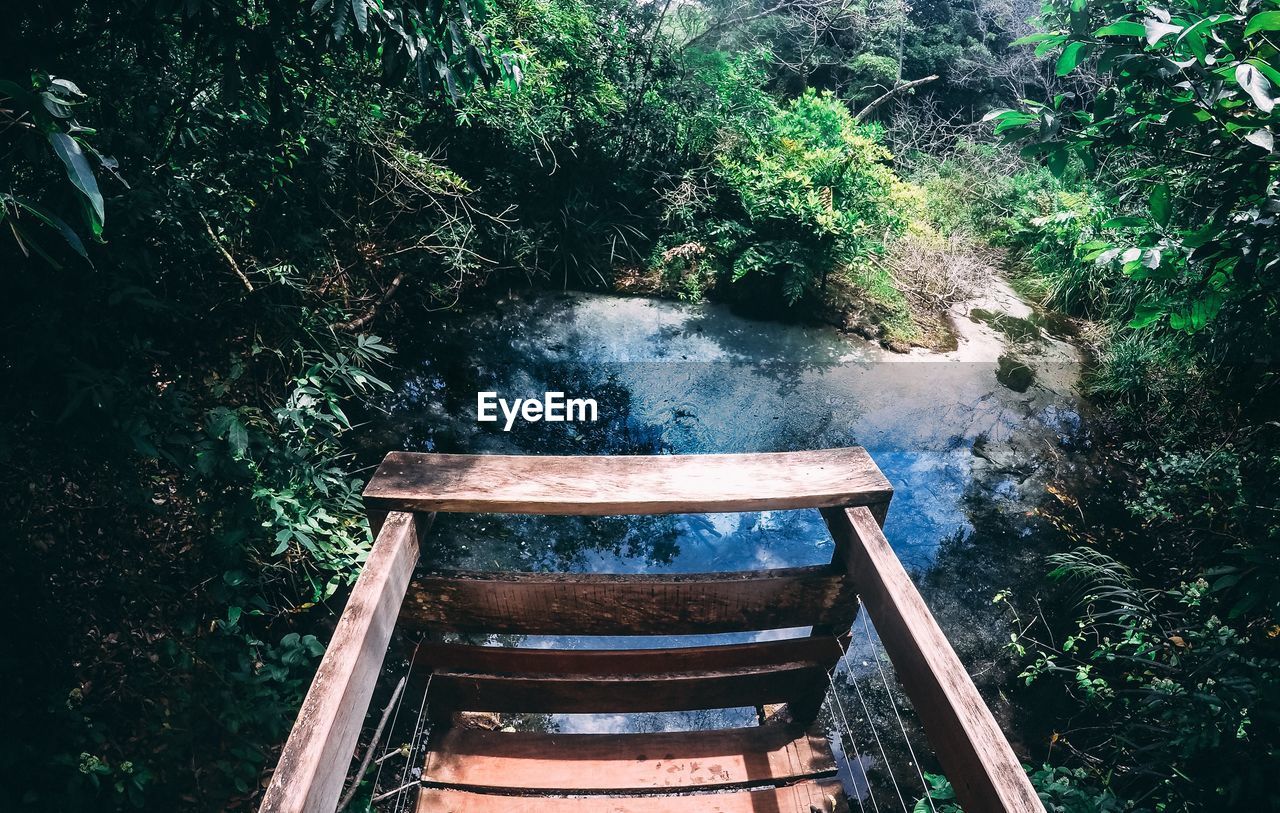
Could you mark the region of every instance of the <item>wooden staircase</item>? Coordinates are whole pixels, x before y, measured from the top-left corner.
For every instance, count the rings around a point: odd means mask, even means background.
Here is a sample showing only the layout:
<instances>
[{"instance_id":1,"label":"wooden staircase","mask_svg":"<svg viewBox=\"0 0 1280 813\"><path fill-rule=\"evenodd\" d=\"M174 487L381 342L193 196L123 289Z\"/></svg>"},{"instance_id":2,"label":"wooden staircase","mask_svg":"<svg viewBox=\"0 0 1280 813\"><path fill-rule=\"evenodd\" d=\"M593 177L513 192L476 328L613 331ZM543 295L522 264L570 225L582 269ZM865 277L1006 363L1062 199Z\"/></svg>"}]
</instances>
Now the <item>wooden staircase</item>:
<instances>
[{"instance_id":1,"label":"wooden staircase","mask_svg":"<svg viewBox=\"0 0 1280 813\"><path fill-rule=\"evenodd\" d=\"M810 635L751 643L656 649L548 650L427 642L416 648L413 674L430 677L427 714L437 722L428 745L418 802L418 813L723 811L727 813L832 813L849 810L825 732L810 731L863 600L961 803L969 811L1042 811L1039 801L1002 734L880 531L893 489L863 449L848 448L796 453L638 457L541 457L389 453L364 494L377 540L335 632L264 798L262 811L334 811L393 628L436 636L442 632L628 636L727 633L810 627ZM415 573L421 538L437 511L586 515L755 511L819 507L837 545L828 565L733 573L622 575L461 571ZM756 706L762 723L749 728L653 734L550 734L487 731L453 724L461 712L626 713ZM763 706L786 704L766 720Z\"/></svg>"}]
</instances>

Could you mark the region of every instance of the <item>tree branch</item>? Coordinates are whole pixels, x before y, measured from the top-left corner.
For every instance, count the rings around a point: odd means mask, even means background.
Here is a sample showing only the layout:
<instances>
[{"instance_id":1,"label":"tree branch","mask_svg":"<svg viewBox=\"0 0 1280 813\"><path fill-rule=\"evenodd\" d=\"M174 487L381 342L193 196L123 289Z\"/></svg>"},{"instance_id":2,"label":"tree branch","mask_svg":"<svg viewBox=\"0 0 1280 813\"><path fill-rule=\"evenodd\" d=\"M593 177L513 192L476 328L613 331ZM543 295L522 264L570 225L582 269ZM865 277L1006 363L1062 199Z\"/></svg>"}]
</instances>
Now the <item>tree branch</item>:
<instances>
[{"instance_id":1,"label":"tree branch","mask_svg":"<svg viewBox=\"0 0 1280 813\"><path fill-rule=\"evenodd\" d=\"M366 751L354 780L340 801L336 809L336 813L341 813L350 803L354 797L369 767L374 751L381 739L382 734L398 698L406 685L406 677L401 677L386 706L379 722L367 747Z\"/></svg>"},{"instance_id":2,"label":"tree branch","mask_svg":"<svg viewBox=\"0 0 1280 813\"><path fill-rule=\"evenodd\" d=\"M359 317L347 321L334 323L331 327L336 330L345 330L352 331L361 329L371 321L377 314L380 308L390 300L404 279L404 271L399 271L385 291L366 313Z\"/></svg>"},{"instance_id":3,"label":"tree branch","mask_svg":"<svg viewBox=\"0 0 1280 813\"><path fill-rule=\"evenodd\" d=\"M751 15L727 19L713 24L703 31L690 39L681 48L686 49L696 44L707 37L722 30L746 23L775 13L781 10L789 4L790 0L783 0L773 6Z\"/></svg>"},{"instance_id":4,"label":"tree branch","mask_svg":"<svg viewBox=\"0 0 1280 813\"><path fill-rule=\"evenodd\" d=\"M223 256L249 292L253 292L254 288L250 281L244 273L235 259L220 242L211 227L210 223L202 212L197 212L205 227L208 235L215 246Z\"/></svg>"},{"instance_id":5,"label":"tree branch","mask_svg":"<svg viewBox=\"0 0 1280 813\"><path fill-rule=\"evenodd\" d=\"M854 117L854 122L861 123L876 109L897 93L931 82L938 79L939 75L930 75L930 76L903 83L892 88L857 112Z\"/></svg>"}]
</instances>

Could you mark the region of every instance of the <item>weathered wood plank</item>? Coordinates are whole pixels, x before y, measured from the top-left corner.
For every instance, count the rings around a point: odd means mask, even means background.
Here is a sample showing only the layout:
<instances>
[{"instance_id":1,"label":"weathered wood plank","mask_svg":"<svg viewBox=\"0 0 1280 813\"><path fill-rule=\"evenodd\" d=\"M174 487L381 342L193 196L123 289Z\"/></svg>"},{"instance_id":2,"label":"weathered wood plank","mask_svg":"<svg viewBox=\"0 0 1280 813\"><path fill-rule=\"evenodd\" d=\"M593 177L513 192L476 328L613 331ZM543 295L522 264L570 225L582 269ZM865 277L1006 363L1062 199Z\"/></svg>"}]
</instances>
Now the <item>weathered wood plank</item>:
<instances>
[{"instance_id":1,"label":"weathered wood plank","mask_svg":"<svg viewBox=\"0 0 1280 813\"><path fill-rule=\"evenodd\" d=\"M727 455L599 456L543 456L457 455L389 452L364 491L365 505L371 510L431 511L593 515L725 512L887 504L893 488L863 448L851 447L816 451Z\"/></svg>"},{"instance_id":2,"label":"weathered wood plank","mask_svg":"<svg viewBox=\"0 0 1280 813\"><path fill-rule=\"evenodd\" d=\"M634 575L457 572L415 578L407 594L400 622L407 628L498 633L598 635L691 634L766 630L822 624L832 629L847 630L856 614L856 594L843 574L830 566L733 573Z\"/></svg>"},{"instance_id":3,"label":"weathered wood plank","mask_svg":"<svg viewBox=\"0 0 1280 813\"><path fill-rule=\"evenodd\" d=\"M508 793L528 794L609 792L618 795L697 788L744 788L790 783L797 780L836 776L836 764L827 737L792 726L773 724L751 728L642 734L572 734L514 733L450 727L431 741L422 780L434 785L463 786L467 789L503 789Z\"/></svg>"},{"instance_id":4,"label":"weathered wood plank","mask_svg":"<svg viewBox=\"0 0 1280 813\"><path fill-rule=\"evenodd\" d=\"M916 588L883 535L873 514L865 508L823 510L830 528L885 649L962 807L968 813L1003 813L1045 810L1001 730Z\"/></svg>"},{"instance_id":5,"label":"weathered wood plank","mask_svg":"<svg viewBox=\"0 0 1280 813\"><path fill-rule=\"evenodd\" d=\"M563 798L506 796L427 787L420 792L416 813L814 813L849 813L849 808L838 779L825 779L801 782L787 787L730 793L694 794L675 796L589 797Z\"/></svg>"},{"instance_id":6,"label":"weathered wood plank","mask_svg":"<svg viewBox=\"0 0 1280 813\"><path fill-rule=\"evenodd\" d=\"M785 702L797 696L806 696L828 681L826 668L812 661L706 672L651 673L633 676L605 675L523 675L456 672L438 669L431 677L428 714L434 719L442 719L457 711L548 713L617 713L747 707L763 703Z\"/></svg>"},{"instance_id":7,"label":"weathered wood plank","mask_svg":"<svg viewBox=\"0 0 1280 813\"><path fill-rule=\"evenodd\" d=\"M367 561L353 589L290 734L260 806L261 813L331 813L335 809L402 601L418 557L420 532L429 524L431 517L395 512L386 517Z\"/></svg>"},{"instance_id":8,"label":"weathered wood plank","mask_svg":"<svg viewBox=\"0 0 1280 813\"><path fill-rule=\"evenodd\" d=\"M659 672L716 671L810 661L827 669L833 668L841 656L840 646L833 637L803 637L741 644L625 650L559 650L424 642L416 647L414 670L422 674L438 670L506 674L622 676Z\"/></svg>"}]
</instances>

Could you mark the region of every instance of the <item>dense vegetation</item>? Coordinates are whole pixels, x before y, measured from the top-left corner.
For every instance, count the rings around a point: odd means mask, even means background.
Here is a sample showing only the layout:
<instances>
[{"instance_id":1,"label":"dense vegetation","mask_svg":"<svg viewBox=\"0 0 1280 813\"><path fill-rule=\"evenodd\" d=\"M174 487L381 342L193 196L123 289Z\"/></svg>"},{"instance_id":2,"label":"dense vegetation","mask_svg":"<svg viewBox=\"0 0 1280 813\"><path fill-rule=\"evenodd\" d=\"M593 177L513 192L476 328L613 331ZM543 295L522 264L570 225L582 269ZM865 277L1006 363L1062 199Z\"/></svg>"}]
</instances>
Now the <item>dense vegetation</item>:
<instances>
[{"instance_id":1,"label":"dense vegetation","mask_svg":"<svg viewBox=\"0 0 1280 813\"><path fill-rule=\"evenodd\" d=\"M1050 512L1069 544L1054 560L1045 596L1002 596L1026 633L1013 644L1028 690L1037 784L1060 810L1267 808L1276 760L1280 578L1280 416L1276 407L1277 165L1274 151L1280 10L1274 1L1055 0L1041 10L998 2L639 2L632 0L257 3L250 0L62 0L7 9L0 46L0 266L7 270L3 398L4 590L10 633L3 663L17 690L3 713L0 802L5 809L251 809L369 538L358 507L359 477L346 440L392 349L379 336L417 309L446 307L495 279L738 299L833 317L892 344L939 343L937 314L973 280L952 278L997 247L1024 292L1086 322L1096 361L1087 385L1106 416L1102 454L1115 503Z\"/></svg>"}]
</instances>

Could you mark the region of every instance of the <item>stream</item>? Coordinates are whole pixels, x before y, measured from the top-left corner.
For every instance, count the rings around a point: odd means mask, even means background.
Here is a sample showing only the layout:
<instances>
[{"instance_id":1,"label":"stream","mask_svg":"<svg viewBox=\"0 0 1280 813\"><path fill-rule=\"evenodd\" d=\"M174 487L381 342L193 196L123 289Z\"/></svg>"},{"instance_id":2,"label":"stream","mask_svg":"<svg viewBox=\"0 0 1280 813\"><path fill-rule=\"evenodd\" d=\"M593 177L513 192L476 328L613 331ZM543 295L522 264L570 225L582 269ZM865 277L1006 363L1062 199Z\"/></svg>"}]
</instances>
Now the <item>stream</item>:
<instances>
[{"instance_id":1,"label":"stream","mask_svg":"<svg viewBox=\"0 0 1280 813\"><path fill-rule=\"evenodd\" d=\"M531 454L643 454L780 451L864 445L896 488L884 531L980 687L989 690L1007 670L1008 623L991 599L997 591L1044 578L1034 507L1047 497L1047 485L1078 468L1090 445L1085 408L1075 392L1082 359L1060 324L1026 305L998 280L985 294L951 309L959 346L952 352L891 353L875 343L826 327L752 319L724 306L576 293L513 293L485 306L441 313L396 340L398 377L363 431L362 444L370 462L391 450ZM556 517L440 515L428 540L423 566L590 572L704 572L812 565L830 562L833 545L816 510L656 517ZM835 677L842 708L862 746L872 745L866 721L898 738L884 749L901 785L920 786L903 746L889 694L880 679L877 643L871 630L855 638L848 661ZM543 716L501 723L571 732L638 731L753 724L754 711L738 709L680 714ZM476 423L476 394L483 389L509 399L557 391L598 401L598 421L579 423ZM629 647L750 640L808 633L798 630L730 636L558 639L498 636L488 643L527 646ZM868 747L844 766L846 786L860 797L887 784L880 750ZM1002 699L986 692L999 718L1011 713ZM908 713L903 716L917 752L923 747ZM823 711L829 730L844 729L844 722Z\"/></svg>"}]
</instances>

